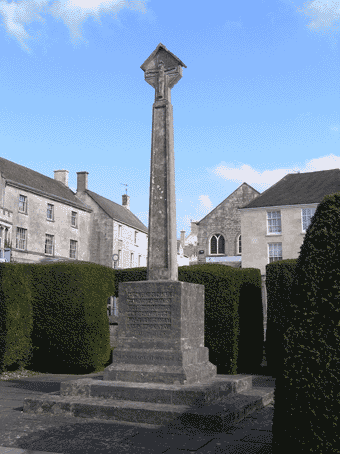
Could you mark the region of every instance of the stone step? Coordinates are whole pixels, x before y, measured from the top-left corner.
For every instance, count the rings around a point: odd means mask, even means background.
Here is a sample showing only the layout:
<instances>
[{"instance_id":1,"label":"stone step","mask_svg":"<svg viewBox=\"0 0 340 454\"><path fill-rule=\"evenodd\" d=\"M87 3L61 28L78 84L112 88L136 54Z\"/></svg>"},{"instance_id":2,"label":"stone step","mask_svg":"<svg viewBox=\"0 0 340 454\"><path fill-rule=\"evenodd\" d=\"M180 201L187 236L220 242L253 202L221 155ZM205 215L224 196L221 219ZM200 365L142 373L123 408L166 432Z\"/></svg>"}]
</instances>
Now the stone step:
<instances>
[{"instance_id":1,"label":"stone step","mask_svg":"<svg viewBox=\"0 0 340 454\"><path fill-rule=\"evenodd\" d=\"M191 427L218 432L224 431L228 427L241 420L249 414L256 410L264 407L273 401L274 391L261 388L253 388L221 397L213 403L194 405L181 405L108 399L79 396L61 396L59 392L47 394L39 397L25 399L23 411L27 413L60 415L134 423L140 423L154 425L162 425L167 423L176 422L185 427Z\"/></svg>"},{"instance_id":2,"label":"stone step","mask_svg":"<svg viewBox=\"0 0 340 454\"><path fill-rule=\"evenodd\" d=\"M192 405L213 403L222 397L230 394L252 389L252 375L218 375L206 383L181 385L154 383L142 383L110 381L91 379L82 379L71 381L61 383L60 396L87 397L106 399L112 399L121 401L125 400L129 401L144 402L178 405Z\"/></svg>"}]
</instances>

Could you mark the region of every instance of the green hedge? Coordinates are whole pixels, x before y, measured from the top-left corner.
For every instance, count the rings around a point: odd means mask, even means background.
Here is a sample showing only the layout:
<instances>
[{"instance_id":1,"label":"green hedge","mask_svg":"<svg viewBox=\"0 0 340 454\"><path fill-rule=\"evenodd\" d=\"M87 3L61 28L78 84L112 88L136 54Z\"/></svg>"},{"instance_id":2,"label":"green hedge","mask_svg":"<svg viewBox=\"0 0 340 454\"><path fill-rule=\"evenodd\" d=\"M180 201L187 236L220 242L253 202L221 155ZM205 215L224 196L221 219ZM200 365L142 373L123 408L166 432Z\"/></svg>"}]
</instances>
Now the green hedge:
<instances>
[{"instance_id":1,"label":"green hedge","mask_svg":"<svg viewBox=\"0 0 340 454\"><path fill-rule=\"evenodd\" d=\"M340 425L339 421L340 405L340 241L340 192L325 197L318 207L307 230L294 273L294 278L290 288L287 316L288 320L284 334L284 354L282 358L281 372L276 379L275 400L275 407L273 423L273 454L285 453L290 449L303 453L339 453L340 445Z\"/></svg>"},{"instance_id":2,"label":"green hedge","mask_svg":"<svg viewBox=\"0 0 340 454\"><path fill-rule=\"evenodd\" d=\"M29 265L21 264L2 263L0 267L0 367L1 371L10 370L15 370L20 367L24 367L30 362L32 354L32 347L31 338L33 326L32 301L32 295L30 283L30 274Z\"/></svg>"},{"instance_id":3,"label":"green hedge","mask_svg":"<svg viewBox=\"0 0 340 454\"><path fill-rule=\"evenodd\" d=\"M280 373L280 365L282 361L283 354L283 349L284 333L288 322L289 324L288 312L290 304L290 287L293 281L295 268L297 263L297 259L288 259L271 263L266 266L267 311L267 325L265 349L266 350L267 370L269 374L275 377Z\"/></svg>"}]
</instances>

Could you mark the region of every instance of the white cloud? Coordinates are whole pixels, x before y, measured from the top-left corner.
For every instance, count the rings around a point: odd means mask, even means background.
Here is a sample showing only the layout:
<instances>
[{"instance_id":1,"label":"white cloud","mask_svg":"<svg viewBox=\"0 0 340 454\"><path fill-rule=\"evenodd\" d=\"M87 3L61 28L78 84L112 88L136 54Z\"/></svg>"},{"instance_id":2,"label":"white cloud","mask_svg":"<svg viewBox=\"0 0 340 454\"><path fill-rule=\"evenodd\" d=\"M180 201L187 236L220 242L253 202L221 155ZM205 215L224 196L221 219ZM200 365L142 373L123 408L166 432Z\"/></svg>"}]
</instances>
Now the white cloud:
<instances>
[{"instance_id":1,"label":"white cloud","mask_svg":"<svg viewBox=\"0 0 340 454\"><path fill-rule=\"evenodd\" d=\"M16 38L24 49L28 50L27 41L30 37L27 31L27 26L34 21L44 22L43 15L49 14L58 20L62 20L69 29L72 41L75 43L82 39L82 25L90 16L100 23L100 17L104 14L111 14L116 15L121 9L126 8L144 13L146 11L145 4L147 0L24 0L17 2L5 0L0 0L0 14L3 18L3 22L7 32L13 37Z\"/></svg>"},{"instance_id":2,"label":"white cloud","mask_svg":"<svg viewBox=\"0 0 340 454\"><path fill-rule=\"evenodd\" d=\"M212 210L213 206L213 205L208 195L200 195L199 198L199 203L197 211L198 218L200 219L202 218Z\"/></svg>"},{"instance_id":3,"label":"white cloud","mask_svg":"<svg viewBox=\"0 0 340 454\"><path fill-rule=\"evenodd\" d=\"M340 16L340 1L324 0L315 0L310 2L302 8L298 8L298 11L302 13L311 18L311 22L308 24L308 28L314 31L333 31L335 25L339 22Z\"/></svg>"},{"instance_id":4,"label":"white cloud","mask_svg":"<svg viewBox=\"0 0 340 454\"><path fill-rule=\"evenodd\" d=\"M261 171L244 164L238 167L222 162L212 169L211 172L225 180L235 182L239 184L245 182L262 192L267 189L288 174L300 171L301 173L340 168L340 156L332 155L325 156L308 161L307 160L303 166L296 166L289 168L280 168L272 170L267 170Z\"/></svg>"}]
</instances>

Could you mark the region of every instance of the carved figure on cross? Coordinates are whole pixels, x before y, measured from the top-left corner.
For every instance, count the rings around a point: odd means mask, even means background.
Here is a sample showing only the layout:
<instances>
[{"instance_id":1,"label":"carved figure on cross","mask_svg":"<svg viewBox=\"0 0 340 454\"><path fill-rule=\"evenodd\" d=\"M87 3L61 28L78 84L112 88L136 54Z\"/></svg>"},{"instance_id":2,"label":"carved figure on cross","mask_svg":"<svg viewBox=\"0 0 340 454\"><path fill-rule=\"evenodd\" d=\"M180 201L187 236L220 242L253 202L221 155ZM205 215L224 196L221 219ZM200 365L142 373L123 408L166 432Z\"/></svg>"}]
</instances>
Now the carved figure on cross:
<instances>
[{"instance_id":1,"label":"carved figure on cross","mask_svg":"<svg viewBox=\"0 0 340 454\"><path fill-rule=\"evenodd\" d=\"M158 64L158 70L147 70L145 74L145 78L147 82L155 88L156 100L168 99L168 89L171 89L177 82L181 77L180 67L176 67L165 68L164 62L161 59Z\"/></svg>"}]
</instances>

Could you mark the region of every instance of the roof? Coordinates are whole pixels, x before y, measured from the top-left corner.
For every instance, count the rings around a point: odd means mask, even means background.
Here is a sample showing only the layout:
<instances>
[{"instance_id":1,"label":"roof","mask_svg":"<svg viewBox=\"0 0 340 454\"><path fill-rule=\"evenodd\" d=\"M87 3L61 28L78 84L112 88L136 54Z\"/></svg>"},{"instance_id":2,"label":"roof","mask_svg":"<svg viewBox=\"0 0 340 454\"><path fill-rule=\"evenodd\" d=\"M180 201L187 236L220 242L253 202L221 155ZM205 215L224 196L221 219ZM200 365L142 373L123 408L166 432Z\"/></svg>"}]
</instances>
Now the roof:
<instances>
[{"instance_id":1,"label":"roof","mask_svg":"<svg viewBox=\"0 0 340 454\"><path fill-rule=\"evenodd\" d=\"M46 176L26 167L20 165L0 157L0 170L8 185L17 186L27 191L39 194L51 199L76 207L85 211L91 212L93 211L80 200L78 198L72 190L59 181Z\"/></svg>"},{"instance_id":2,"label":"roof","mask_svg":"<svg viewBox=\"0 0 340 454\"><path fill-rule=\"evenodd\" d=\"M129 209L97 194L87 189L84 191L104 210L109 217L124 224L134 228L148 234L148 229Z\"/></svg>"},{"instance_id":3,"label":"roof","mask_svg":"<svg viewBox=\"0 0 340 454\"><path fill-rule=\"evenodd\" d=\"M276 206L307 204L316 203L320 203L325 196L340 191L340 169L328 170L303 173L296 173L287 175L243 208L252 208Z\"/></svg>"},{"instance_id":4,"label":"roof","mask_svg":"<svg viewBox=\"0 0 340 454\"><path fill-rule=\"evenodd\" d=\"M211 211L203 218L199 221L195 223L199 225L203 220L209 216L222 205L237 191L244 185L246 185L254 191L260 194L257 190L250 186L248 183L244 182L234 191L225 199L217 206Z\"/></svg>"},{"instance_id":5,"label":"roof","mask_svg":"<svg viewBox=\"0 0 340 454\"><path fill-rule=\"evenodd\" d=\"M177 63L177 64L186 68L188 67L176 56L171 52L161 43L159 43L155 50L152 53L145 61L140 67L144 72L148 67L151 61L153 60L160 49L164 49L164 51L168 53Z\"/></svg>"}]
</instances>

